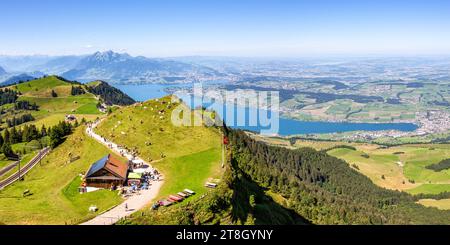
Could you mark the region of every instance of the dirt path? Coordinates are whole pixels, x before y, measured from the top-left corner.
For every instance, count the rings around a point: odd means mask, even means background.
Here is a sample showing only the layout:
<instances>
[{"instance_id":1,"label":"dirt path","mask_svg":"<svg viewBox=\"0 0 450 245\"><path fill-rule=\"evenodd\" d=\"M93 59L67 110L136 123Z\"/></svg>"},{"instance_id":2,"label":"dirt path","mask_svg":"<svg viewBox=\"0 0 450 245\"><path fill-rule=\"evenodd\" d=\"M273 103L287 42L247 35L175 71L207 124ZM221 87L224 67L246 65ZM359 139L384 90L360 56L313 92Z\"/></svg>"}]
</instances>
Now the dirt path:
<instances>
[{"instance_id":1,"label":"dirt path","mask_svg":"<svg viewBox=\"0 0 450 245\"><path fill-rule=\"evenodd\" d=\"M163 184L162 180L158 181L152 181L150 185L148 190L141 190L139 194L134 194L127 198L124 202L117 206L103 213L88 221L80 224L83 225L111 225L115 223L120 219L126 217L150 204L158 195L160 189ZM101 122L99 121L90 126L86 129L86 133L91 137L103 144L114 151L119 155L123 155L129 160L133 159L133 156L125 150L121 148L116 144L107 140L101 136L95 133L93 129ZM152 167L149 163L138 157L134 157L135 160L138 160L149 166L150 169Z\"/></svg>"}]
</instances>

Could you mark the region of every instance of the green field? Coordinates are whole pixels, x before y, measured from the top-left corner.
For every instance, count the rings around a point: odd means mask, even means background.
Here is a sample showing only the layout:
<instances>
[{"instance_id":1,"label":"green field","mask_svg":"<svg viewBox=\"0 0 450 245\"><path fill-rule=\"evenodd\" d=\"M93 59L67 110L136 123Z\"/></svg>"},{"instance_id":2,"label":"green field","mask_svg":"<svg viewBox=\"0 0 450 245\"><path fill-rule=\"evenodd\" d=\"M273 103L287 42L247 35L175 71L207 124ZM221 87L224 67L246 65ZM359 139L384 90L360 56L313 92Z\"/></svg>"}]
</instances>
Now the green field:
<instances>
[{"instance_id":1,"label":"green field","mask_svg":"<svg viewBox=\"0 0 450 245\"><path fill-rule=\"evenodd\" d=\"M160 196L178 192L186 188L190 188L199 193L206 191L204 184L209 178L219 178L221 174L221 137L218 129L202 127L175 127L170 120L171 113L175 105L169 105L170 98L166 97L158 101L154 100L128 107L118 109L96 128L96 132L117 143L137 150L139 155L148 161L154 161L153 165L163 173L165 182L161 189ZM158 114L159 110L165 110L164 114Z\"/></svg>"},{"instance_id":2,"label":"green field","mask_svg":"<svg viewBox=\"0 0 450 245\"><path fill-rule=\"evenodd\" d=\"M446 191L450 191L450 170L445 170L437 172L425 168L426 166L437 163L442 160L450 158L449 145L439 145L425 144L423 145L408 145L392 147L385 149L381 148L371 149L365 149L357 148L357 151L346 149L335 149L328 152L329 154L345 160L351 164L355 164L359 167L361 172L366 175L379 185L390 189L405 190L413 194L424 193L435 194ZM367 154L369 158L362 157L363 154ZM384 180L380 177L384 174Z\"/></svg>"},{"instance_id":3,"label":"green field","mask_svg":"<svg viewBox=\"0 0 450 245\"><path fill-rule=\"evenodd\" d=\"M11 86L10 88L20 91L21 95L18 100L27 101L31 103L36 103L39 107L39 111L29 111L36 120L27 124L34 124L40 128L43 124L47 127L52 126L65 119L65 115L69 114L73 114L81 121L82 117L88 120L93 120L98 116L104 115L97 108L98 100L96 96L90 93L72 96L71 91L72 84L61 80L54 76L51 76L42 78ZM51 97L51 91L53 90L57 93L57 97Z\"/></svg>"},{"instance_id":4,"label":"green field","mask_svg":"<svg viewBox=\"0 0 450 245\"><path fill-rule=\"evenodd\" d=\"M403 120L415 121L416 117L416 112L420 111L435 110L442 110L449 111L449 107L435 102L444 102L449 96L448 81L443 80L438 83L434 83L427 80L418 79L417 82L422 86L409 86L405 83L401 84L390 80L371 82L373 81L364 82L354 85L337 89L332 86L317 81L305 82L293 81L288 83L293 87L295 87L298 92L288 99L282 102L281 106L289 109L283 116L296 119L317 121L340 120L359 122L389 122ZM332 98L336 95L376 96L384 100L358 100L354 98ZM328 93L331 98L319 99L303 94L302 91L306 91L314 93ZM270 86L275 87L279 85L273 81L261 81L253 83L253 86ZM392 101L388 103L388 99Z\"/></svg>"},{"instance_id":5,"label":"green field","mask_svg":"<svg viewBox=\"0 0 450 245\"><path fill-rule=\"evenodd\" d=\"M206 190L204 184L208 178L220 178L220 173L218 170L220 159L220 148L215 147L208 150L172 159L168 159L154 164L154 166L165 174L165 178L169 180L165 182L160 191L159 197L164 197L178 192L186 188L193 190L196 190L197 194L202 195Z\"/></svg>"},{"instance_id":6,"label":"green field","mask_svg":"<svg viewBox=\"0 0 450 245\"><path fill-rule=\"evenodd\" d=\"M430 207L435 207L442 210L450 210L450 199L443 199L439 200L429 199L422 199L417 202L425 206Z\"/></svg>"},{"instance_id":7,"label":"green field","mask_svg":"<svg viewBox=\"0 0 450 245\"><path fill-rule=\"evenodd\" d=\"M76 188L79 183L79 174L86 172L91 164L110 152L107 148L85 135L84 128L80 126L64 143L55 149L47 156L26 175L24 181L17 182L1 191L0 192L0 223L11 224L54 224L77 223L89 219L97 214L88 212L89 206L96 205L99 209L98 213L120 203L123 199L114 192L105 190L84 194L80 194L76 193ZM69 163L69 152L74 156L80 156L79 160ZM31 190L32 196L23 197L22 194L25 190Z\"/></svg>"},{"instance_id":8,"label":"green field","mask_svg":"<svg viewBox=\"0 0 450 245\"><path fill-rule=\"evenodd\" d=\"M418 194L422 193L427 194L438 194L444 192L450 192L450 184L421 184L421 185L415 188L407 190L408 193L414 194Z\"/></svg>"},{"instance_id":9,"label":"green field","mask_svg":"<svg viewBox=\"0 0 450 245\"><path fill-rule=\"evenodd\" d=\"M26 154L21 156L20 162L21 166L24 166L26 164L36 155L37 151L31 151ZM18 171L18 168L14 168L12 169L4 174L5 175L0 176L0 180L3 180L7 178ZM13 161L9 162L11 163L15 162Z\"/></svg>"},{"instance_id":10,"label":"green field","mask_svg":"<svg viewBox=\"0 0 450 245\"><path fill-rule=\"evenodd\" d=\"M403 174L402 167L397 162L401 161L397 155L381 153L376 150L368 151L359 150L355 151L350 149L343 148L339 148L328 151L328 154L343 159L351 165L356 165L360 172L369 177L377 185L390 189L403 190L413 188L416 186L408 181L408 180ZM366 153L370 157L368 158L364 157Z\"/></svg>"},{"instance_id":11,"label":"green field","mask_svg":"<svg viewBox=\"0 0 450 245\"><path fill-rule=\"evenodd\" d=\"M54 76L47 76L49 77L33 80L28 82L15 85L11 86L12 88L16 89L22 93L24 95L35 95L39 94L41 98L43 93L62 86L66 86L70 85L66 82L62 81L61 80ZM51 96L50 93L49 96ZM70 89L69 92L70 94Z\"/></svg>"},{"instance_id":12,"label":"green field","mask_svg":"<svg viewBox=\"0 0 450 245\"><path fill-rule=\"evenodd\" d=\"M1 169L14 162L14 161L9 160L3 155L5 154L0 154L0 169Z\"/></svg>"}]
</instances>

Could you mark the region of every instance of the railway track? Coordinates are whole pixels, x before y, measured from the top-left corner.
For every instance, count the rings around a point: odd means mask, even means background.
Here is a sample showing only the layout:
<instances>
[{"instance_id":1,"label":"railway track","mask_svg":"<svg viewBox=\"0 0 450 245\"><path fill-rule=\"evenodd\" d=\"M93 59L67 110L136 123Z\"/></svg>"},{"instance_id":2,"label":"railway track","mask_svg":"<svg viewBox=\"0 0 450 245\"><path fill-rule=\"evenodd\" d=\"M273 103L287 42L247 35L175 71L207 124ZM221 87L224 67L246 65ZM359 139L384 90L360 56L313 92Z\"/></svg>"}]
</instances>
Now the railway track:
<instances>
[{"instance_id":1,"label":"railway track","mask_svg":"<svg viewBox=\"0 0 450 245\"><path fill-rule=\"evenodd\" d=\"M0 170L0 177L2 176L8 172L12 169L16 167L18 165L19 161L17 161L5 167Z\"/></svg>"},{"instance_id":2,"label":"railway track","mask_svg":"<svg viewBox=\"0 0 450 245\"><path fill-rule=\"evenodd\" d=\"M47 147L43 149L24 166L20 169L20 173L19 171L13 174L4 180L0 182L0 190L4 188L13 183L22 177L27 173L38 163L50 152L50 149L51 148Z\"/></svg>"}]
</instances>

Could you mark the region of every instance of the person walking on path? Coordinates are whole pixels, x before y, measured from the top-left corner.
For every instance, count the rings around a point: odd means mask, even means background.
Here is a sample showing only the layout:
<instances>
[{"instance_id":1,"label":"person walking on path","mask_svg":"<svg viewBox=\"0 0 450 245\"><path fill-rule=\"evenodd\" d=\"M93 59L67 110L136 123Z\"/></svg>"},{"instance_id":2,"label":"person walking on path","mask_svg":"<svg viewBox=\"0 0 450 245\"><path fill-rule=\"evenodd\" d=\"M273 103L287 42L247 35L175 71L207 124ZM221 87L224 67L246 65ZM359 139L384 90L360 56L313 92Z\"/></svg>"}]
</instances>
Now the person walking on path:
<instances>
[{"instance_id":1,"label":"person walking on path","mask_svg":"<svg viewBox=\"0 0 450 245\"><path fill-rule=\"evenodd\" d=\"M126 202L125 205L125 211L128 211L128 206Z\"/></svg>"}]
</instances>

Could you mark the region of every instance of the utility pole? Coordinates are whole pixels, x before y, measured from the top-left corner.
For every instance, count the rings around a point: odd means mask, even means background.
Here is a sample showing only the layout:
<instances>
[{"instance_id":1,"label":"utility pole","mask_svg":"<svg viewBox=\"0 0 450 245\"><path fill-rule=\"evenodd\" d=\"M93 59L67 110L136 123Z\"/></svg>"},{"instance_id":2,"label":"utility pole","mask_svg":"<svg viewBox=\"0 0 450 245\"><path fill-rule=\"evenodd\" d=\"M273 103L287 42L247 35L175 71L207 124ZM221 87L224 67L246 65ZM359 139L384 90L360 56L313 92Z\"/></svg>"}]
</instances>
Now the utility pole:
<instances>
[{"instance_id":1,"label":"utility pole","mask_svg":"<svg viewBox=\"0 0 450 245\"><path fill-rule=\"evenodd\" d=\"M19 177L18 175L18 180L19 182L21 177L20 174L21 176L20 169L20 162L21 164L20 154L18 157L18 171Z\"/></svg>"},{"instance_id":2,"label":"utility pole","mask_svg":"<svg viewBox=\"0 0 450 245\"><path fill-rule=\"evenodd\" d=\"M225 148L224 139L224 135L222 131L221 146L222 144L222 167L221 165L222 169L224 166L224 150L225 152L224 146Z\"/></svg>"},{"instance_id":3,"label":"utility pole","mask_svg":"<svg viewBox=\"0 0 450 245\"><path fill-rule=\"evenodd\" d=\"M42 163L41 162L42 158L43 157L39 156L39 165L42 166ZM42 152L46 150L46 148L45 148L41 150L40 150L38 154L40 155Z\"/></svg>"}]
</instances>

